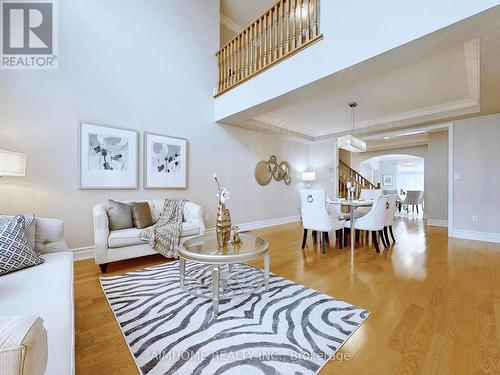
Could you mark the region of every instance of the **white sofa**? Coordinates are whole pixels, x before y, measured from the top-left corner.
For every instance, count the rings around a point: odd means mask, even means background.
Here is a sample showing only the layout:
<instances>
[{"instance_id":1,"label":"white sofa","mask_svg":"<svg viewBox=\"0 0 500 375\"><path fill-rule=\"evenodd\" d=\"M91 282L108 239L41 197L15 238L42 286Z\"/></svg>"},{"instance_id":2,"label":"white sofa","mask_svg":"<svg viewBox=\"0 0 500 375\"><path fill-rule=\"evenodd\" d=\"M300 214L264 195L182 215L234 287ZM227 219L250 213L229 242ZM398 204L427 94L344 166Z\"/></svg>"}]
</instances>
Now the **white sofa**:
<instances>
[{"instance_id":1,"label":"white sofa","mask_svg":"<svg viewBox=\"0 0 500 375\"><path fill-rule=\"evenodd\" d=\"M47 364L45 375L63 375L74 374L74 338L75 334L74 323L73 270L73 256L63 240L64 224L61 220L44 218L36 218L35 241L35 248L45 260L43 264L10 273L0 277L0 315L5 318L19 315L40 317L47 332L48 352ZM10 368L5 369L0 366L2 375L19 375L18 368L24 369L21 374L39 373L35 371L29 371L29 366L36 366L36 363L26 363L9 363ZM8 332L8 319L2 319L4 326L0 328L0 332ZM41 350L26 345L22 350ZM0 346L0 354L10 352ZM5 341L0 336L0 344L9 342L8 337ZM8 363L6 358L4 362L0 357L0 362ZM30 357L25 355L21 359Z\"/></svg>"},{"instance_id":2,"label":"white sofa","mask_svg":"<svg viewBox=\"0 0 500 375\"><path fill-rule=\"evenodd\" d=\"M100 266L102 273L106 272L108 263L147 255L157 254L150 244L140 239L139 236L141 229L133 228L110 231L109 226L109 221L107 213L109 206L107 202L97 204L93 209L94 227L94 254L96 263ZM203 212L201 206L189 201L184 205L182 229L180 243L188 239L205 234L205 227L203 219ZM155 199L151 200L139 200L142 202L148 202L154 223L158 220L164 205L164 199ZM125 201L125 203L130 203L133 201Z\"/></svg>"}]
</instances>

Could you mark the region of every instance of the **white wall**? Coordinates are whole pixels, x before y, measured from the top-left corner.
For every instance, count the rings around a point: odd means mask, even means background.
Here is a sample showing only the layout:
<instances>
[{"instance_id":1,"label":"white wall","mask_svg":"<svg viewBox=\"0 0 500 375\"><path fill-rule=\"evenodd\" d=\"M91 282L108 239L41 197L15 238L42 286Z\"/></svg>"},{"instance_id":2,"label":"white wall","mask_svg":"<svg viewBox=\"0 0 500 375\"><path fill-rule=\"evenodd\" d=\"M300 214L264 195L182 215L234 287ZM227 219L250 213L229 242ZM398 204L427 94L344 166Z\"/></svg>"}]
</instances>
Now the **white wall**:
<instances>
[{"instance_id":1,"label":"white wall","mask_svg":"<svg viewBox=\"0 0 500 375\"><path fill-rule=\"evenodd\" d=\"M321 188L325 188L329 197L333 198L337 196L337 191L336 178L338 173L337 168L337 145L335 140L329 140L328 141L316 142L309 145L309 149L308 168L311 170L316 172L316 181L311 185L314 187Z\"/></svg>"},{"instance_id":2,"label":"white wall","mask_svg":"<svg viewBox=\"0 0 500 375\"><path fill-rule=\"evenodd\" d=\"M254 180L254 167L257 162L274 154L280 159L287 160L294 169L293 181L300 181L298 170L308 164L308 146L277 137L229 127L222 127L214 123L213 89L216 77L216 63L214 55L219 46L219 0L166 1L152 0L141 2L129 0L65 0L59 2L60 20L60 56L59 69L54 71L0 71L0 148L26 152L28 156L27 176L23 178L0 178L0 212L15 213L34 210L38 215L62 218L65 222L65 236L71 248L92 245L92 223L91 210L94 204L105 199L141 199L157 197L184 197L200 203L213 218L206 224L213 227L216 202L212 173L216 172L233 195L229 203L234 223L241 223L297 215L299 182L290 186L274 182L262 188ZM143 130L187 138L189 142L188 190L176 191L139 190L121 191L82 191L78 189L77 126L80 120L136 129L142 134Z\"/></svg>"},{"instance_id":3,"label":"white wall","mask_svg":"<svg viewBox=\"0 0 500 375\"><path fill-rule=\"evenodd\" d=\"M217 121L262 103L361 62L466 18L496 5L500 4L500 0L443 0L439 1L431 0L409 1L402 2L398 0L368 1L364 0L336 1L321 1L321 29L324 39L217 98L215 105L215 117Z\"/></svg>"},{"instance_id":4,"label":"white wall","mask_svg":"<svg viewBox=\"0 0 500 375\"><path fill-rule=\"evenodd\" d=\"M453 227L454 231L474 232L464 234L472 239L475 232L479 232L477 239L489 239L500 242L500 156L500 114L486 116L456 121L454 125L454 144L453 148L454 172L460 174L460 179L454 181L453 211ZM472 222L472 215L476 215L480 218L478 222Z\"/></svg>"},{"instance_id":5,"label":"white wall","mask_svg":"<svg viewBox=\"0 0 500 375\"><path fill-rule=\"evenodd\" d=\"M426 208L426 212L428 220L438 220L444 223L448 218L448 157L448 131L440 131L442 132L429 133L428 140L428 160L427 164L426 177L428 181L426 184L430 190L427 195Z\"/></svg>"}]
</instances>

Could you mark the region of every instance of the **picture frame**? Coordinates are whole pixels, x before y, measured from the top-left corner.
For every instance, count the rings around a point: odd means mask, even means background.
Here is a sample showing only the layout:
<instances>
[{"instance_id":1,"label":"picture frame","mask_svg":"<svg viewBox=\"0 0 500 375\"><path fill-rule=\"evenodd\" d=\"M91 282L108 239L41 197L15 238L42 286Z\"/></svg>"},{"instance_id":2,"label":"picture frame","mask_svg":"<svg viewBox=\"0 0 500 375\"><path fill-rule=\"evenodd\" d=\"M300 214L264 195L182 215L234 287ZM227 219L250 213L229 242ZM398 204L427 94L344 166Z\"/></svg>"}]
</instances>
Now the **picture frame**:
<instances>
[{"instance_id":1,"label":"picture frame","mask_svg":"<svg viewBox=\"0 0 500 375\"><path fill-rule=\"evenodd\" d=\"M79 163L79 188L83 190L88 189L138 189L139 142L139 132L134 130L81 121L79 125L78 135Z\"/></svg>"},{"instance_id":2,"label":"picture frame","mask_svg":"<svg viewBox=\"0 0 500 375\"><path fill-rule=\"evenodd\" d=\"M187 189L188 144L187 139L148 132L144 132L144 155L143 159L144 189Z\"/></svg>"},{"instance_id":3,"label":"picture frame","mask_svg":"<svg viewBox=\"0 0 500 375\"><path fill-rule=\"evenodd\" d=\"M391 174L384 174L382 177L382 185L385 186L393 186L393 175Z\"/></svg>"}]
</instances>

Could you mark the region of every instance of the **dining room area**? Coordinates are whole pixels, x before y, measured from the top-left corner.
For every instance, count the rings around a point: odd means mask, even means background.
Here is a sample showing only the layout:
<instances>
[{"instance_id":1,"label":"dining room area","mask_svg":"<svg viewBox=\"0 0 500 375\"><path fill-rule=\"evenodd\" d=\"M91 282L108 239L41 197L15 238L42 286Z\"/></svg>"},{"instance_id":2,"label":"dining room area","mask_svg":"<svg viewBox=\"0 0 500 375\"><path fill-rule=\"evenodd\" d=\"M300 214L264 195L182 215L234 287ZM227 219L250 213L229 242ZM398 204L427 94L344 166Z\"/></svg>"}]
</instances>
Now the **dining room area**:
<instances>
[{"instance_id":1,"label":"dining room area","mask_svg":"<svg viewBox=\"0 0 500 375\"><path fill-rule=\"evenodd\" d=\"M360 147L356 147L351 137L348 145L343 144L342 137L335 142L335 154L331 155L331 143L318 144L310 153L310 167L303 171L302 176L303 186L300 190L300 212L303 230L301 248L304 249L311 244L318 247L323 255L331 248L354 252L357 248L367 247L378 254L392 248L397 243L399 235L395 229L395 222L406 224L398 226L400 231L413 224L423 229L427 226L446 226L445 221L448 215L447 198L448 189L447 140L447 131L430 130L391 137L382 133L376 137L364 137Z\"/></svg>"}]
</instances>

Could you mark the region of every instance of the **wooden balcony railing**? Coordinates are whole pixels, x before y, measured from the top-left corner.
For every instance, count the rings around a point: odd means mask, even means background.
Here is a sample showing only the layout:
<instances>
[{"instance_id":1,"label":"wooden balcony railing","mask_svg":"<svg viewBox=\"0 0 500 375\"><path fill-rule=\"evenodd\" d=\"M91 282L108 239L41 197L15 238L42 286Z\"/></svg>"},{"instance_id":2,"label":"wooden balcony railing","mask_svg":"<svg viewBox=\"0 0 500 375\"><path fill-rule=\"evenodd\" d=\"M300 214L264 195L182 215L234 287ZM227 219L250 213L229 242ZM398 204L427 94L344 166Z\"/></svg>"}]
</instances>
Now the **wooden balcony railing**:
<instances>
[{"instance_id":1,"label":"wooden balcony railing","mask_svg":"<svg viewBox=\"0 0 500 375\"><path fill-rule=\"evenodd\" d=\"M320 0L280 0L216 53L219 68L217 96L256 75L280 61L285 59L309 45L322 38L319 28L319 12Z\"/></svg>"}]
</instances>

